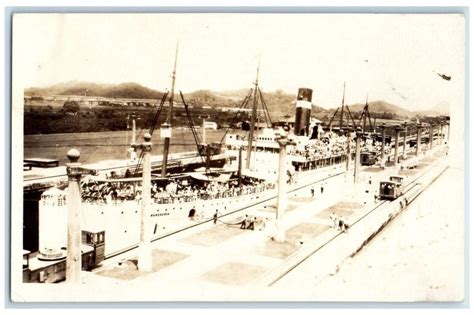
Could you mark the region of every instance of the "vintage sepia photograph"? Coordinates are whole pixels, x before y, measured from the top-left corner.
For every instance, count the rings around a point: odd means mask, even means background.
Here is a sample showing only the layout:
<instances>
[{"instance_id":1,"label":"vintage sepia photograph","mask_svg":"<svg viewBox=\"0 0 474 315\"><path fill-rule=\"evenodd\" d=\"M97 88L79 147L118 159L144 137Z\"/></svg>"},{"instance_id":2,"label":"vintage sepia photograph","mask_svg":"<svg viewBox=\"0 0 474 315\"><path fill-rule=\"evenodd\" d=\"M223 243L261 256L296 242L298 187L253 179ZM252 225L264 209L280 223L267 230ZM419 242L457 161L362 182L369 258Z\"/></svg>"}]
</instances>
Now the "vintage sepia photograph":
<instances>
[{"instance_id":1,"label":"vintage sepia photograph","mask_svg":"<svg viewBox=\"0 0 474 315\"><path fill-rule=\"evenodd\" d=\"M465 173L466 17L461 13L349 13L15 13L12 18L12 85L11 298L13 302L145 302L184 301L433 302L462 302L465 298Z\"/></svg>"}]
</instances>

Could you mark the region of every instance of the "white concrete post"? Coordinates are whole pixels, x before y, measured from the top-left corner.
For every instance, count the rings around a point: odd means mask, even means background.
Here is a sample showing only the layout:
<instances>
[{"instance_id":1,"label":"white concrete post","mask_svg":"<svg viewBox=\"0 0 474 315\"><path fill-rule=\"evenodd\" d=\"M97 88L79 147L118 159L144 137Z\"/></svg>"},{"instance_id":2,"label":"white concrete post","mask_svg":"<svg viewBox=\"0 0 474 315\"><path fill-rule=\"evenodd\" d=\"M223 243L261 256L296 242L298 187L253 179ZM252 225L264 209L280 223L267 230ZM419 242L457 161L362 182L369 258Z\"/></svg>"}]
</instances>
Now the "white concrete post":
<instances>
[{"instance_id":1,"label":"white concrete post","mask_svg":"<svg viewBox=\"0 0 474 315\"><path fill-rule=\"evenodd\" d=\"M382 129L382 145L381 158L380 165L382 168L385 167L385 123L383 123L381 127Z\"/></svg>"},{"instance_id":2,"label":"white concrete post","mask_svg":"<svg viewBox=\"0 0 474 315\"><path fill-rule=\"evenodd\" d=\"M434 124L430 123L429 136L429 149L432 150L433 142L433 125Z\"/></svg>"},{"instance_id":3,"label":"white concrete post","mask_svg":"<svg viewBox=\"0 0 474 315\"><path fill-rule=\"evenodd\" d=\"M361 154L360 145L360 135L361 135L358 131L356 134L356 147L355 158L354 177L354 182L357 183L359 182L360 162L360 152Z\"/></svg>"},{"instance_id":4,"label":"white concrete post","mask_svg":"<svg viewBox=\"0 0 474 315\"><path fill-rule=\"evenodd\" d=\"M418 124L416 127L417 127L417 131L416 146L416 154L415 152L416 157L418 157L420 153L421 139L422 126Z\"/></svg>"},{"instance_id":5,"label":"white concrete post","mask_svg":"<svg viewBox=\"0 0 474 315\"><path fill-rule=\"evenodd\" d=\"M399 126L397 126L395 127L396 133L395 141L394 158L394 168L396 169L398 165L398 154L399 140L400 132L401 130Z\"/></svg>"},{"instance_id":6,"label":"white concrete post","mask_svg":"<svg viewBox=\"0 0 474 315\"><path fill-rule=\"evenodd\" d=\"M67 233L67 246L66 269L66 283L75 284L80 284L80 277L82 257L81 252L81 235L80 218L81 198L80 179L83 174L96 174L97 171L81 168L81 163L77 162L80 156L80 152L74 148L68 151L67 155L70 162L66 164L66 169L68 177L67 205L68 211L68 218L67 222L68 226Z\"/></svg>"},{"instance_id":7,"label":"white concrete post","mask_svg":"<svg viewBox=\"0 0 474 315\"><path fill-rule=\"evenodd\" d=\"M407 155L406 153L406 149L408 133L408 125L406 121L404 124L405 131L404 129L404 134L403 151L403 157L405 160Z\"/></svg>"},{"instance_id":8,"label":"white concrete post","mask_svg":"<svg viewBox=\"0 0 474 315\"><path fill-rule=\"evenodd\" d=\"M131 142L132 144L136 144L136 122L134 118L132 121L132 142Z\"/></svg>"},{"instance_id":9,"label":"white concrete post","mask_svg":"<svg viewBox=\"0 0 474 315\"><path fill-rule=\"evenodd\" d=\"M277 211L276 216L276 228L275 233L274 240L278 242L285 242L285 228L283 219L285 211L287 207L287 182L286 151L286 147L289 143L286 134L279 137L278 142L280 147L279 158L278 185Z\"/></svg>"},{"instance_id":10,"label":"white concrete post","mask_svg":"<svg viewBox=\"0 0 474 315\"><path fill-rule=\"evenodd\" d=\"M202 133L202 144L205 145L206 143L206 131L205 118L203 118Z\"/></svg>"},{"instance_id":11,"label":"white concrete post","mask_svg":"<svg viewBox=\"0 0 474 315\"><path fill-rule=\"evenodd\" d=\"M145 133L144 138L145 142L143 144L134 146L141 148L144 153L143 158L143 168L142 197L140 225L140 241L139 246L138 269L147 272L152 272L152 257L151 242L150 223L149 225L150 217L149 208L150 204L151 178L151 162L150 158L152 146L150 133Z\"/></svg>"}]
</instances>

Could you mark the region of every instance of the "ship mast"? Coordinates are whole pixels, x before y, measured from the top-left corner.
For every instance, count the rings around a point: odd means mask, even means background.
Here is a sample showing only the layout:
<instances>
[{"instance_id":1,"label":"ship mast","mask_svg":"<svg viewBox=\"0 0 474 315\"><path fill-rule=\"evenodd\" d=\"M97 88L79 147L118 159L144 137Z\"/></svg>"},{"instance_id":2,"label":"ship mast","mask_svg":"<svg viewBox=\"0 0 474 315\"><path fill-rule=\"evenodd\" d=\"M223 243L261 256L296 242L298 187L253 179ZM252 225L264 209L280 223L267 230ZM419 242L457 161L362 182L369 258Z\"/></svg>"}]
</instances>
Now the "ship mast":
<instances>
[{"instance_id":1,"label":"ship mast","mask_svg":"<svg viewBox=\"0 0 474 315\"><path fill-rule=\"evenodd\" d=\"M345 102L345 87L346 83L344 81L343 93L341 109L340 118L340 127L341 129L339 130L342 130L343 121L343 117Z\"/></svg>"},{"instance_id":2,"label":"ship mast","mask_svg":"<svg viewBox=\"0 0 474 315\"><path fill-rule=\"evenodd\" d=\"M161 127L161 137L165 139L164 144L162 167L161 177L163 178L166 177L167 171L167 165L171 133L172 128L171 123L172 114L174 101L174 92L176 75L177 61L178 55L179 41L176 46L175 60L174 64L174 68L172 74L172 81L171 92L169 100L169 109L168 116L165 122Z\"/></svg>"},{"instance_id":3,"label":"ship mast","mask_svg":"<svg viewBox=\"0 0 474 315\"><path fill-rule=\"evenodd\" d=\"M248 141L247 155L246 166L247 169L250 169L251 156L252 150L252 145L255 128L255 122L257 110L258 80L259 76L260 58L259 58L255 83L254 94L253 102L252 111L251 121L249 134Z\"/></svg>"}]
</instances>

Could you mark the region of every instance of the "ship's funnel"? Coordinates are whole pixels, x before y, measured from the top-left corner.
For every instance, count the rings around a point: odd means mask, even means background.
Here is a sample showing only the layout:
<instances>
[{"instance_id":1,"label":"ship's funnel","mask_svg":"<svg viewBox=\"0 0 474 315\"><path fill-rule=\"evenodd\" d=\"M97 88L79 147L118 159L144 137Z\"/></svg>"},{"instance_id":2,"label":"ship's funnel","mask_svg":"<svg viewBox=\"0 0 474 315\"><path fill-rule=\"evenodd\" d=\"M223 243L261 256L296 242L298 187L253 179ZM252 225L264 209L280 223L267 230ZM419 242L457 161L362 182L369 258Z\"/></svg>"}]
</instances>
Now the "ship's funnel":
<instances>
[{"instance_id":1,"label":"ship's funnel","mask_svg":"<svg viewBox=\"0 0 474 315\"><path fill-rule=\"evenodd\" d=\"M308 136L309 130L312 101L312 90L308 88L299 88L298 93L296 105L295 120L294 134L300 136Z\"/></svg>"}]
</instances>

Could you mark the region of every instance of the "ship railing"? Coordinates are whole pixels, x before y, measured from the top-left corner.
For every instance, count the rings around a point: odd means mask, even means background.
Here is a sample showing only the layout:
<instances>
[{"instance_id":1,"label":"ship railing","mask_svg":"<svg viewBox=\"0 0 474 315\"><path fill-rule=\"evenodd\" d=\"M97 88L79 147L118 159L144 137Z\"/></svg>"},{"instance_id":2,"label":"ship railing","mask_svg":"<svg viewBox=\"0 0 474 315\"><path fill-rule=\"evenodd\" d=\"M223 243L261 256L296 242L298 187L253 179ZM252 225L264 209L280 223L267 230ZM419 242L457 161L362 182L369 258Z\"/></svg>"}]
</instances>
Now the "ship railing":
<instances>
[{"instance_id":1,"label":"ship railing","mask_svg":"<svg viewBox=\"0 0 474 315\"><path fill-rule=\"evenodd\" d=\"M181 203L205 200L212 200L226 198L230 198L261 193L275 188L275 183L258 183L258 185L235 188L230 188L222 190L212 191L193 192L182 195L169 195L152 197L152 203L158 204L177 203ZM114 206L126 203L141 203L141 195L121 195L116 198L113 198L108 195L102 195L87 195L82 197L82 201L84 204L97 205L112 205ZM42 206L66 206L67 204L66 195L43 195L40 201Z\"/></svg>"},{"instance_id":2,"label":"ship railing","mask_svg":"<svg viewBox=\"0 0 474 315\"><path fill-rule=\"evenodd\" d=\"M225 198L230 198L261 193L267 190L273 189L276 186L273 184L266 185L257 185L257 186L228 190L229 191L211 192L201 192L195 195L189 196L177 196L161 197L157 197L153 198L153 202L157 204L176 204L188 202L209 200L213 200Z\"/></svg>"}]
</instances>

